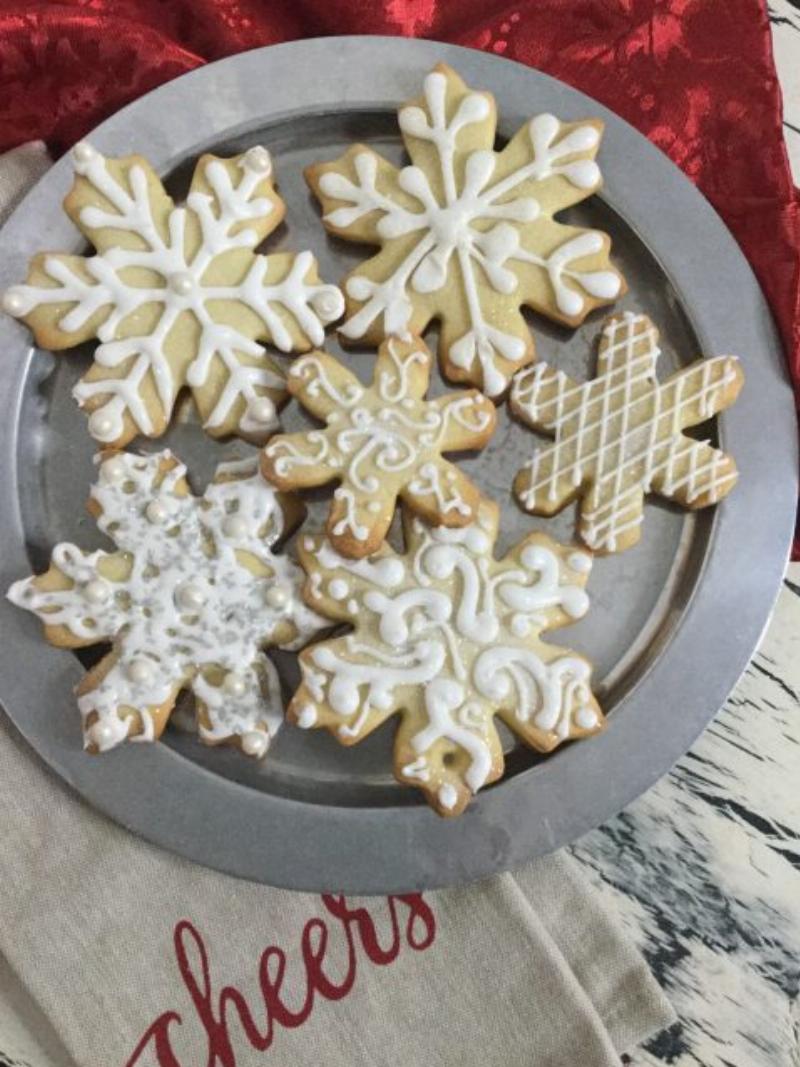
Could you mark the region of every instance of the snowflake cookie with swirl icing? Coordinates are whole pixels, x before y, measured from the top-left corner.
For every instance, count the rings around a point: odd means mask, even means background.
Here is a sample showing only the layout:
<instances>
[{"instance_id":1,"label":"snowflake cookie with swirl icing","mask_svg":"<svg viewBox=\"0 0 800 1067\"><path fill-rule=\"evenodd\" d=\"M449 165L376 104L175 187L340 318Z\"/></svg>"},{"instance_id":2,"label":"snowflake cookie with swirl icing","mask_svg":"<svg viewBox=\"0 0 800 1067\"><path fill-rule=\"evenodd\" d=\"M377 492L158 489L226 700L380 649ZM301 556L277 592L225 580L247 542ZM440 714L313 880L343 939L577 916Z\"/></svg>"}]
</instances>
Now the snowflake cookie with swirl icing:
<instances>
[{"instance_id":1,"label":"snowflake cookie with swirl icing","mask_svg":"<svg viewBox=\"0 0 800 1067\"><path fill-rule=\"evenodd\" d=\"M288 374L288 389L309 411L327 424L324 429L274 436L263 450L262 471L278 488L286 490L318 486L339 478L326 526L332 545L345 556L359 558L370 554L382 543L393 518L398 495L409 508L432 522L461 527L474 519L481 494L465 474L443 458L441 453L481 448L489 439L497 422L494 404L476 390L449 393L431 400L424 399L428 387L433 357L420 338L390 338L381 345L374 369L373 384L367 388L337 360L321 351L296 359Z\"/></svg>"},{"instance_id":2,"label":"snowflake cookie with swirl icing","mask_svg":"<svg viewBox=\"0 0 800 1067\"><path fill-rule=\"evenodd\" d=\"M598 119L563 124L551 114L539 114L524 125L501 152L494 151L497 116L492 94L472 91L450 67L440 64L425 79L423 96L399 109L399 124L412 165L398 169L365 145L354 145L338 160L309 167L305 176L321 204L325 228L341 238L381 246L381 251L352 272L344 282L348 315L340 330L346 339L376 343L388 334L422 333L432 318L441 320L440 355L444 373L453 380L471 382L495 398L504 393L515 370L534 359L533 339L519 308L530 307L559 322L577 326L594 307L614 300L624 289L623 279L608 261L610 242L605 233L555 222L553 215L589 197L602 183L595 159L604 125Z\"/></svg>"},{"instance_id":3,"label":"snowflake cookie with swirl icing","mask_svg":"<svg viewBox=\"0 0 800 1067\"><path fill-rule=\"evenodd\" d=\"M253 460L221 464L202 498L190 495L185 467L168 450L153 455L113 454L102 462L88 508L120 551L88 553L67 542L55 547L47 573L16 582L7 594L14 603L35 613L44 624L46 638L56 646L75 648L111 641L113 649L81 680L77 692L87 750L105 751L125 740L152 741L161 735L180 690L189 687L195 695L200 738L208 744L233 743L250 756L263 757L282 720L282 702L277 672L262 650L265 645L294 649L327 624L302 602L302 570L286 556L274 555L271 548L302 519L302 509L264 483Z\"/></svg>"},{"instance_id":4,"label":"snowflake cookie with swirl icing","mask_svg":"<svg viewBox=\"0 0 800 1067\"><path fill-rule=\"evenodd\" d=\"M139 156L108 160L87 144L78 144L71 154L77 177L64 205L67 213L98 251L93 257L45 253L33 258L26 284L10 287L1 300L5 311L26 321L42 348L61 350L98 337L93 363L73 394L89 414L89 433L104 445L123 446L139 432L153 438L164 433L181 387L189 386L206 430L215 437L235 433L261 443L277 426L276 407L285 397L284 374L258 341L269 341L283 351L305 351L323 341L325 325L342 315L344 301L337 287L320 283L312 253L257 255L253 250L284 218L285 206L275 190L269 153L259 146L229 160L207 155L198 160L185 207L175 207L149 163Z\"/></svg>"},{"instance_id":5,"label":"snowflake cookie with swirl icing","mask_svg":"<svg viewBox=\"0 0 800 1067\"><path fill-rule=\"evenodd\" d=\"M460 529L432 528L404 510L406 550L401 556L385 544L372 558L355 561L341 556L320 536L304 536L300 543L300 559L309 576L304 592L309 605L330 619L351 624L354 632L310 646L299 653L303 680L287 711L288 718L304 728L327 727L345 746L357 743L395 713L401 718L395 741L395 774L400 782L422 788L430 804L442 815L458 815L480 788L501 776L504 764L501 743L493 720L496 715L527 745L546 753L567 739L587 736L601 729L604 718L590 688L591 665L585 658L541 640L541 632L569 624L586 613L589 603L584 589L591 566L591 556L536 532L527 537L498 562L493 556L499 513L496 504L482 500L475 523Z\"/></svg>"},{"instance_id":6,"label":"snowflake cookie with swirl icing","mask_svg":"<svg viewBox=\"0 0 800 1067\"><path fill-rule=\"evenodd\" d=\"M582 384L542 362L515 377L510 402L513 412L527 425L555 436L553 445L537 451L515 478L515 492L523 507L536 514L553 515L576 497L581 496L578 530L584 543L598 553L620 552L639 541L645 494L652 492L694 510L715 503L732 490L738 475L733 459L706 441L694 440L682 433L733 404L744 381L738 358L727 356L698 361L659 384L655 367L660 354L657 329L646 315L628 312L607 319L600 338L597 378Z\"/></svg>"}]
</instances>

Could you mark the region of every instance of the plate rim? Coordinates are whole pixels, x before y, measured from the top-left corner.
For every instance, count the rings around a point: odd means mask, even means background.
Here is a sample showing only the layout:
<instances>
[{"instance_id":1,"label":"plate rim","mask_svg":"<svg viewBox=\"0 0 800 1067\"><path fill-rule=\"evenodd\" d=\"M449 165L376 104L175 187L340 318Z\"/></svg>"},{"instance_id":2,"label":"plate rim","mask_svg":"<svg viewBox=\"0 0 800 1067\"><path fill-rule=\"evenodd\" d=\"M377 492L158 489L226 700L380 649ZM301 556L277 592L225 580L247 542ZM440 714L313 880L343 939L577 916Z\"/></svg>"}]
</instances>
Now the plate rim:
<instances>
[{"instance_id":1,"label":"plate rim","mask_svg":"<svg viewBox=\"0 0 800 1067\"><path fill-rule=\"evenodd\" d=\"M605 120L603 199L631 225L671 279L705 353L735 351L743 338L746 384L738 405L719 418L720 433L749 479L715 512L710 550L682 618L655 663L618 704L604 734L557 756L560 774L547 774L550 759L480 794L457 821L442 820L425 806L334 808L261 792L207 771L162 744L118 751L90 762L31 721L25 707L47 697L42 677L21 684L14 665L35 642L37 656L61 676L79 676L80 666L56 665L57 651L41 643L39 621L21 615L4 601L0 610L6 640L0 644L0 699L9 718L51 768L94 807L155 844L226 873L290 889L376 893L422 890L467 883L513 867L571 841L618 812L665 774L711 720L745 668L767 623L781 580L793 533L797 480L794 402L775 326L750 266L715 210L675 165L632 126L586 95L528 66L473 49L407 38L349 36L307 39L251 50L189 72L136 100L100 124L90 136L101 150L113 155L138 146L161 174L200 152L202 143L234 136L252 126L341 105L382 111L419 92L420 76L444 58L475 87L491 89L498 98L501 126L541 109L538 100L561 116L597 115ZM27 353L8 377L7 418L0 426L0 536L6 548L0 569L0 582L28 573L17 487L17 436L22 390L34 349L18 323L0 320L0 347ZM69 160L60 160L25 197L0 231L0 289L18 278L35 246L30 236L68 185ZM683 713L665 729L656 705L663 675L691 661L700 635L707 660L723 666L706 679L681 675L666 692ZM195 108L177 140L173 117L192 100ZM644 187L650 181L657 187L660 218L654 221ZM316 74L298 87L282 74L305 66ZM198 107L197 85L207 85L217 96L217 104ZM281 107L259 100L259 83L272 83ZM714 248L713 268L705 273L694 249ZM698 307L688 291L701 279L706 290ZM697 240L686 254L678 238L686 231ZM635 177L625 171L626 154L636 158ZM737 625L713 627L717 612ZM770 434L754 432L767 415ZM667 237L648 238L662 224ZM655 738L660 746L655 755L646 745ZM747 573L731 582L737 565Z\"/></svg>"}]
</instances>

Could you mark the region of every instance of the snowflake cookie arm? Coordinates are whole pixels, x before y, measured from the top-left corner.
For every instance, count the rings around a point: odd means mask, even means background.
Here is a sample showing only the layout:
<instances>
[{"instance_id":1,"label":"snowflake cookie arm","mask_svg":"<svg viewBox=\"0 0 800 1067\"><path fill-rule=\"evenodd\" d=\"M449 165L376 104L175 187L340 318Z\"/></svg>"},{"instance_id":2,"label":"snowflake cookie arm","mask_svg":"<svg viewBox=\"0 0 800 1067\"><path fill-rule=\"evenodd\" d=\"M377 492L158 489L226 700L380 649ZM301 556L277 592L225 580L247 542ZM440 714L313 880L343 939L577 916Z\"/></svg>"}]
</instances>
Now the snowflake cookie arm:
<instances>
[{"instance_id":1,"label":"snowflake cookie arm","mask_svg":"<svg viewBox=\"0 0 800 1067\"><path fill-rule=\"evenodd\" d=\"M129 454L102 453L98 479L91 488L86 510L96 519L99 528L111 537L118 546L129 553L134 553L141 546L142 528L144 524L169 530L176 529L183 520L191 506L189 485L186 476L186 467L168 450L140 457Z\"/></svg>"},{"instance_id":2,"label":"snowflake cookie arm","mask_svg":"<svg viewBox=\"0 0 800 1067\"><path fill-rule=\"evenodd\" d=\"M384 544L367 559L351 560L340 555L323 535L307 535L299 541L298 556L307 576L304 592L305 601L314 611L335 622L352 623L357 632L309 646L300 653L302 681L287 710L287 718L304 728L326 727L344 744L354 744L378 727L396 708L386 695L387 683L391 692L392 682L380 681L380 671L374 669L374 655L381 656L381 650L361 632L369 628L370 619L378 626L381 618L370 606L383 590L395 589L403 580L406 566L390 546Z\"/></svg>"},{"instance_id":3,"label":"snowflake cookie arm","mask_svg":"<svg viewBox=\"0 0 800 1067\"><path fill-rule=\"evenodd\" d=\"M324 225L329 232L348 240L380 245L387 229L407 229L413 233L415 224L420 222L418 202L402 189L398 181L399 169L364 144L355 144L336 160L329 163L314 164L305 168L303 176L321 204Z\"/></svg>"},{"instance_id":4,"label":"snowflake cookie arm","mask_svg":"<svg viewBox=\"0 0 800 1067\"><path fill-rule=\"evenodd\" d=\"M98 255L89 257L40 252L32 259L26 283L12 287L3 295L3 309L26 322L39 345L50 350L67 349L102 334L104 340L111 340L125 315L125 287L118 279L114 265L105 261L104 254L115 248L147 256L168 241L168 220L174 205L148 161L137 155L107 160L87 145L79 145L72 151L76 175L72 187L64 201L64 209L79 230L97 250ZM137 302L132 299L130 310L137 309Z\"/></svg>"},{"instance_id":5,"label":"snowflake cookie arm","mask_svg":"<svg viewBox=\"0 0 800 1067\"><path fill-rule=\"evenodd\" d=\"M148 686L149 702L132 701L131 691L138 681L130 676L132 665L126 662L119 635L126 622L127 583L134 565L130 552L86 554L70 544L60 544L54 549L50 568L42 575L16 582L8 592L9 599L18 606L34 612L42 621L46 639L56 647L77 648L111 640L113 649L83 676L76 690L82 720L85 748L93 754L110 748L127 738L155 739L163 732L181 685L180 678L161 680L156 687ZM150 666L143 660L136 663L144 681Z\"/></svg>"},{"instance_id":6,"label":"snowflake cookie arm","mask_svg":"<svg viewBox=\"0 0 800 1067\"><path fill-rule=\"evenodd\" d=\"M110 640L116 635L120 617L115 604L116 590L124 591L124 584L130 574L131 560L127 553L85 552L70 543L60 543L53 550L48 570L42 574L17 581L10 587L7 596L12 603L37 615L43 625L45 638L55 647L70 648L87 647L100 641Z\"/></svg>"},{"instance_id":7,"label":"snowflake cookie arm","mask_svg":"<svg viewBox=\"0 0 800 1067\"><path fill-rule=\"evenodd\" d=\"M418 469L416 476L400 490L401 499L414 512L433 525L440 524L447 527L463 525L475 516L481 499L480 492L471 480L453 463L438 457L421 465Z\"/></svg>"},{"instance_id":8,"label":"snowflake cookie arm","mask_svg":"<svg viewBox=\"0 0 800 1067\"><path fill-rule=\"evenodd\" d=\"M202 741L211 746L237 744L245 754L259 758L265 756L272 739L280 728L283 719L280 681L275 667L263 652L258 652L250 664L236 673L234 686L225 670L217 666L206 667L194 675L191 685L196 701L197 727Z\"/></svg>"},{"instance_id":9,"label":"snowflake cookie arm","mask_svg":"<svg viewBox=\"0 0 800 1067\"><path fill-rule=\"evenodd\" d=\"M321 350L295 360L289 369L288 380L288 391L313 415L322 421L328 420L331 416L353 408L362 399L365 390L356 376L335 358Z\"/></svg>"},{"instance_id":10,"label":"snowflake cookie arm","mask_svg":"<svg viewBox=\"0 0 800 1067\"><path fill-rule=\"evenodd\" d=\"M128 661L123 645L116 642L111 651L85 674L75 691L81 716L85 749L94 755L116 746L125 740L157 741L166 727L185 678L178 674L160 673L155 678L155 670L161 671L162 663L155 666L144 659ZM141 676L131 677L132 670L139 671Z\"/></svg>"},{"instance_id":11,"label":"snowflake cookie arm","mask_svg":"<svg viewBox=\"0 0 800 1067\"><path fill-rule=\"evenodd\" d=\"M344 465L344 459L336 449L334 427L343 414L354 407L364 395L364 388L353 374L335 359L324 352L314 352L295 361L289 370L288 389L310 413L329 424L328 428L273 436L262 453L262 470L266 478L279 488L287 491L323 485L339 476Z\"/></svg>"},{"instance_id":12,"label":"snowflake cookie arm","mask_svg":"<svg viewBox=\"0 0 800 1067\"><path fill-rule=\"evenodd\" d=\"M521 302L549 318L569 326L578 326L593 309L614 301L627 291L622 277L609 260L611 245L608 235L600 231L565 225L543 215L531 227L508 261L518 278Z\"/></svg>"},{"instance_id":13,"label":"snowflake cookie arm","mask_svg":"<svg viewBox=\"0 0 800 1067\"><path fill-rule=\"evenodd\" d=\"M506 624L514 643L488 652L475 663L475 677L487 691L503 692L496 713L526 745L540 752L550 752L566 740L585 738L602 730L606 721L591 686L592 665L584 656L541 640L541 633L571 625L587 613L590 604L585 589L592 566L592 556L573 545L559 543L547 535L537 531L511 549L501 563L508 568L508 579L504 582L501 566L495 573L499 601L513 612ZM517 578L521 572L525 577L521 583Z\"/></svg>"},{"instance_id":14,"label":"snowflake cookie arm","mask_svg":"<svg viewBox=\"0 0 800 1067\"><path fill-rule=\"evenodd\" d=\"M297 563L285 553L276 555L272 549L284 542L303 523L306 513L305 505L294 495L277 492L264 483L255 457L220 463L204 495L201 522L215 542L218 554L232 550L235 560L255 581L266 580L264 599L273 616L271 624L262 626L260 638L262 644L292 650L299 648L312 636L327 626L326 621L305 605L301 593L304 575ZM260 688L280 705L280 686L271 684L272 670L270 661L260 664L260 654L254 660Z\"/></svg>"},{"instance_id":15,"label":"snowflake cookie arm","mask_svg":"<svg viewBox=\"0 0 800 1067\"><path fill-rule=\"evenodd\" d=\"M427 228L427 220L417 200L402 189L397 168L363 145L355 145L337 160L308 167L305 172L306 180L320 202L323 224L329 232L346 240L384 246L369 259L355 268L343 281L346 322L341 328L342 338L376 345L389 335L422 334L432 315L422 301L412 300L407 291L407 282L419 262L418 246Z\"/></svg>"}]
</instances>

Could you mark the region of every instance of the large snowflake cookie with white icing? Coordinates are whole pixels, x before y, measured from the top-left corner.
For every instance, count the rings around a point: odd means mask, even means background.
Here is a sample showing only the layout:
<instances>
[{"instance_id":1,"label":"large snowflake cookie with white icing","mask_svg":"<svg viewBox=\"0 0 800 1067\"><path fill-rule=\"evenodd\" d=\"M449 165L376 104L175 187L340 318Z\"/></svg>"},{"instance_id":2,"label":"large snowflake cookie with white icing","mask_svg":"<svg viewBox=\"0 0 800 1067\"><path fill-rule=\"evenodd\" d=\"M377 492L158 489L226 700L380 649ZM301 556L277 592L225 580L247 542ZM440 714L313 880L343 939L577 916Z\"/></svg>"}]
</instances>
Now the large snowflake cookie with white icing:
<instances>
[{"instance_id":1,"label":"large snowflake cookie with white icing","mask_svg":"<svg viewBox=\"0 0 800 1067\"><path fill-rule=\"evenodd\" d=\"M393 518L398 495L409 508L432 522L450 526L464 526L475 518L480 492L461 470L443 458L442 453L482 447L489 439L497 422L494 404L476 390L449 393L431 400L425 400L432 364L432 354L418 337L405 340L390 338L381 345L374 369L372 386L366 387L338 361L324 352L314 352L293 362L288 377L288 388L313 415L326 422L325 428L272 437L263 452L262 469L266 477L282 490L317 486L339 479L327 522L328 536L336 549L352 559L369 555L382 543Z\"/></svg>"},{"instance_id":2,"label":"large snowflake cookie with white icing","mask_svg":"<svg viewBox=\"0 0 800 1067\"><path fill-rule=\"evenodd\" d=\"M440 353L444 373L453 380L472 382L494 398L505 392L514 371L534 358L533 339L519 308L526 305L559 322L577 326L595 306L613 301L624 289L623 279L608 261L610 242L605 233L555 222L554 214L589 197L602 183L595 159L604 125L598 119L565 123L546 113L527 121L501 152L494 151L497 116L492 94L471 90L452 69L440 63L425 79L423 96L399 109L399 124L412 165L399 169L364 145L355 145L336 161L307 168L306 177L322 205L327 230L345 239L382 246L380 252L351 272L345 283L348 317L340 329L345 338L376 343L388 334L422 333L432 318L441 320Z\"/></svg>"},{"instance_id":3,"label":"large snowflake cookie with white icing","mask_svg":"<svg viewBox=\"0 0 800 1067\"><path fill-rule=\"evenodd\" d=\"M695 440L682 433L733 404L744 381L739 360L730 355L697 361L659 384L655 369L660 353L657 330L647 316L630 312L607 319L601 335L596 379L582 384L542 362L515 377L510 407L524 423L555 436L554 444L537 451L517 476L514 489L523 507L537 514L552 515L580 495L579 530L582 541L596 552L620 552L639 541L645 494L651 492L693 509L716 503L732 489L738 476L734 459L704 440Z\"/></svg>"},{"instance_id":4,"label":"large snowflake cookie with white icing","mask_svg":"<svg viewBox=\"0 0 800 1067\"><path fill-rule=\"evenodd\" d=\"M295 649L326 624L302 602L302 570L286 556L274 555L271 547L302 519L302 508L274 492L260 477L254 460L220 464L202 499L190 495L184 466L168 451L144 457L120 452L103 461L88 507L120 550L88 552L66 542L55 547L48 572L13 584L8 595L14 603L35 613L43 622L49 642L72 649L110 641L113 649L84 677L77 690L87 749L104 752L126 739L150 741L162 734L180 689L190 687L196 699L199 735L208 744L234 743L249 755L263 757L283 718L278 674L262 650L266 644Z\"/></svg>"},{"instance_id":5,"label":"large snowflake cookie with white icing","mask_svg":"<svg viewBox=\"0 0 800 1067\"><path fill-rule=\"evenodd\" d=\"M495 714L526 744L545 753L566 740L596 733L604 718L590 688L590 664L585 658L541 640L541 632L566 625L586 613L589 601L584 589L591 566L590 555L533 532L497 562L492 555L498 527L497 505L483 500L475 523L462 529L432 528L405 512L406 553L398 555L386 544L370 559L354 561L340 556L320 535L301 538L300 559L309 576L304 592L309 603L330 619L351 624L354 632L307 647L301 653L302 683L288 708L287 717L304 728L326 727L346 746L359 742L395 713L401 716L395 742L395 773L400 782L417 786L440 815L458 815L476 791L501 776L504 763L501 742L493 721Z\"/></svg>"},{"instance_id":6,"label":"large snowflake cookie with white icing","mask_svg":"<svg viewBox=\"0 0 800 1067\"><path fill-rule=\"evenodd\" d=\"M100 340L90 369L73 393L89 414L89 431L105 445L123 446L139 432L154 438L164 433L180 389L189 386L206 430L215 437L232 433L261 442L277 427L276 406L285 396L284 375L259 342L264 339L284 351L305 351L323 341L325 324L341 316L345 302L336 286L321 284L311 252L258 255L253 250L284 218L285 206L275 190L269 153L260 146L227 160L208 155L198 161L185 207L175 207L149 162L138 156L109 160L83 142L72 153L77 178L64 204L66 212L98 251L93 257L46 253L33 258L26 284L12 287L3 295L3 310L26 321L42 348L61 350L96 337Z\"/></svg>"}]
</instances>

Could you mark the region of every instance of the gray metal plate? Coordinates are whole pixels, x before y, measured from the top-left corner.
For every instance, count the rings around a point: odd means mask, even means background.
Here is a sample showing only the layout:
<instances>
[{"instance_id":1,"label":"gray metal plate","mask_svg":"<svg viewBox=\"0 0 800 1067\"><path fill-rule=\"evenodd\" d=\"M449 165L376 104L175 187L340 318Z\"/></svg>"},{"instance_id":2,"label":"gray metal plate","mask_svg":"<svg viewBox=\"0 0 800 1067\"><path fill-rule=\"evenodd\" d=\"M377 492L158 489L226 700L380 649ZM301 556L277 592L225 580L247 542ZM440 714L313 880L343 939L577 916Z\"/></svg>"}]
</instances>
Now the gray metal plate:
<instances>
[{"instance_id":1,"label":"gray metal plate","mask_svg":"<svg viewBox=\"0 0 800 1067\"><path fill-rule=\"evenodd\" d=\"M402 158L394 110L417 92L424 74L441 58L449 62L475 87L492 90L499 102L501 139L510 136L533 112L550 110L565 120L599 115L608 123L601 155L605 191L565 216L607 230L631 289L619 306L647 311L662 332L662 375L699 356L735 352L743 358L747 382L737 406L705 430L735 455L742 475L734 494L718 508L691 516L655 502L648 506L642 543L622 556L599 560L589 583L594 608L580 624L551 638L585 653L595 662L598 692L611 719L604 735L541 759L507 739L507 777L482 793L459 820L443 821L391 777L391 724L353 750L341 748L331 736L286 727L261 766L230 750L207 750L191 735L171 728L157 746L124 747L97 759L83 753L72 689L84 669L76 656L44 645L36 619L0 604L0 691L5 711L39 754L93 805L147 838L197 861L237 875L291 888L368 893L420 889L470 882L563 845L621 809L668 770L713 716L746 664L765 625L782 575L792 530L796 495L795 410L772 320L753 276L734 240L706 201L666 158L628 125L583 95L531 69L480 53L430 42L351 37L312 40L255 51L200 69L136 102L100 126L91 140L107 155L142 151L180 196L186 189L194 158L203 151L232 152L262 141L272 153L289 216L266 248L312 248L326 280L338 280L364 251L326 237L300 171L309 162L334 158L353 140L365 141L395 160ZM82 508L93 476L94 445L69 390L89 361L89 353L54 356L32 350L28 331L6 318L0 323L4 416L0 430L0 586L45 565L52 545L67 538L89 548L103 542ZM83 242L59 208L72 179L69 162L62 159L22 203L0 235L0 287L22 279L29 256L39 248L80 251ZM536 441L504 412L489 448L463 464L485 492L504 505L500 551L536 526L569 538L573 512L546 522L522 514L508 494L513 475ZM580 378L594 372L594 344L602 313L573 333L532 318L539 353ZM247 451L241 444L215 445L186 412L165 438L147 447L171 446L188 464L200 489L220 458ZM293 655L275 655L288 692L297 676ZM343 357L366 380L373 357L352 350ZM292 428L304 419L293 404L284 421ZM312 504L309 526L317 522L326 505Z\"/></svg>"}]
</instances>

